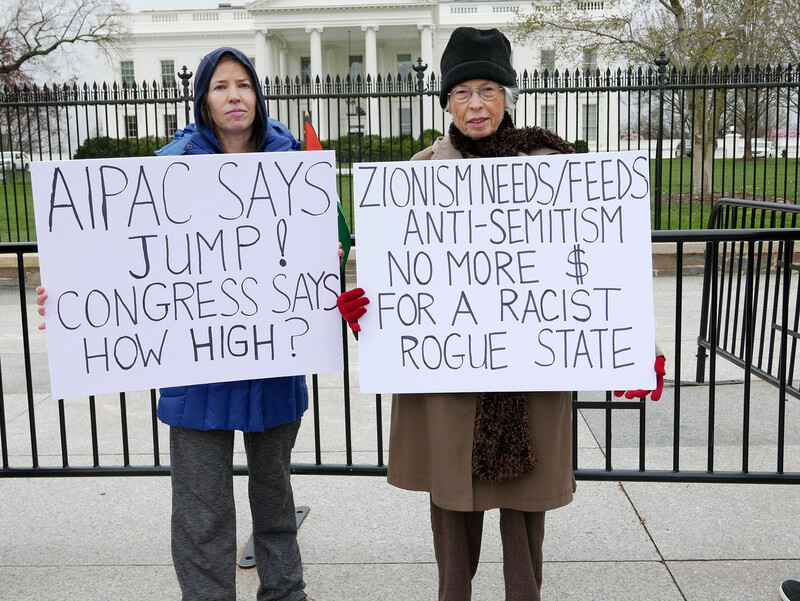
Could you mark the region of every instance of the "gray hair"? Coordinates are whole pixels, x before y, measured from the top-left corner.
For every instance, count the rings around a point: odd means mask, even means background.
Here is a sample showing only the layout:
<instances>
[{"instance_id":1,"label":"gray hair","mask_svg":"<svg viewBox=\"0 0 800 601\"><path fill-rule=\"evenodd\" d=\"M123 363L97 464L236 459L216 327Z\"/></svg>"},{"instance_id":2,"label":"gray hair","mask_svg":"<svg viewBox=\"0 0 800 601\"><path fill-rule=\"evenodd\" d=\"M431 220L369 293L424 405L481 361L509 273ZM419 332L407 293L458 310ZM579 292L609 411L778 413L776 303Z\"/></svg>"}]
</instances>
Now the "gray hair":
<instances>
[{"instance_id":1,"label":"gray hair","mask_svg":"<svg viewBox=\"0 0 800 601\"><path fill-rule=\"evenodd\" d=\"M517 85L511 86L507 86L501 85L500 87L503 89L505 98L505 109L514 109L520 93L520 89ZM450 112L450 98L448 94L446 106L444 108L445 112Z\"/></svg>"},{"instance_id":2,"label":"gray hair","mask_svg":"<svg viewBox=\"0 0 800 601\"><path fill-rule=\"evenodd\" d=\"M502 86L505 93L506 105L506 109L514 109L516 105L520 92L520 88L515 85L513 86Z\"/></svg>"}]
</instances>

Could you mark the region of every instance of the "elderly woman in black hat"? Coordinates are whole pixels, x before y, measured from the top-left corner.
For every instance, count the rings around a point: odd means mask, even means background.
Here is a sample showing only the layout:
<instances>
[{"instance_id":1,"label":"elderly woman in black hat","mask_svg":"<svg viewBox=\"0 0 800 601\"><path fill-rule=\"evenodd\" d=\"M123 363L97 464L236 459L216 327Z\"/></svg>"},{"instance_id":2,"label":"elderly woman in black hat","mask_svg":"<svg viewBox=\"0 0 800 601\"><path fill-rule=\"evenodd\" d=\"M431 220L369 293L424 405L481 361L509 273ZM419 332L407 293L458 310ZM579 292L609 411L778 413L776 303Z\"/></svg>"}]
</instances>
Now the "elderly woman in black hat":
<instances>
[{"instance_id":1,"label":"elderly woman in black hat","mask_svg":"<svg viewBox=\"0 0 800 601\"><path fill-rule=\"evenodd\" d=\"M485 509L499 508L506 596L507 601L539 601L542 581L542 552L545 512L571 503L575 486L572 465L571 393L567 392L471 393L398 394L393 397L388 482L401 488L429 492L434 547L439 573L439 601L465 601L471 598L471 581L478 566ZM536 127L516 128L507 109L514 107L518 94L509 41L498 29L483 30L463 26L453 32L441 58L442 87L440 93L440 105L453 116L448 134L414 156L411 160L434 160L570 153L574 151L566 141L549 131ZM358 287L340 296L339 309L353 330L361 330L357 320L364 314L368 300ZM630 391L640 397L650 391Z\"/></svg>"}]
</instances>

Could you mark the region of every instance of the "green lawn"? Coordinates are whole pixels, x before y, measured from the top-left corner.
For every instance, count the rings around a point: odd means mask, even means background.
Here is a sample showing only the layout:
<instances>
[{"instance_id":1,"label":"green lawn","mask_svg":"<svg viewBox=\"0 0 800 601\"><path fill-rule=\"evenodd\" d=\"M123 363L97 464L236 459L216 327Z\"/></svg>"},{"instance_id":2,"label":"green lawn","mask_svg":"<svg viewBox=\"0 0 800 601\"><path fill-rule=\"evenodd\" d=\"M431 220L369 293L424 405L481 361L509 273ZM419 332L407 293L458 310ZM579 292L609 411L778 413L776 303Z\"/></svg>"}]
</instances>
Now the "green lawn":
<instances>
[{"instance_id":1,"label":"green lawn","mask_svg":"<svg viewBox=\"0 0 800 601\"><path fill-rule=\"evenodd\" d=\"M727 197L788 200L795 203L798 199L798 181L800 165L793 159L773 158L745 161L728 159L715 159L713 169L714 197L699 198L691 194L691 159L665 159L662 166L663 173L661 215L661 229L703 229L706 225L713 201L720 197ZM6 180L0 180L0 242L32 241L36 240L29 173L17 174L17 181L12 181L9 173ZM343 174L337 177L337 191L342 202L344 211L352 230L353 219L351 175ZM762 223L758 219L741 224L745 227L759 227ZM651 182L655 189L655 162L651 162ZM655 227L655 202L651 211Z\"/></svg>"},{"instance_id":2,"label":"green lawn","mask_svg":"<svg viewBox=\"0 0 800 601\"><path fill-rule=\"evenodd\" d=\"M667 159L662 163L663 178L662 186L661 229L698 229L706 227L713 202L722 197L731 197L796 203L798 199L798 187L799 166L795 159L772 158L751 160L715 159L709 177L713 177L714 196L701 197L691 194L692 187L691 158ZM651 162L651 182L655 190L655 162ZM759 227L760 223L756 217L756 221L747 223L746 227ZM655 227L655 203L653 203L652 214Z\"/></svg>"},{"instance_id":3,"label":"green lawn","mask_svg":"<svg viewBox=\"0 0 800 601\"><path fill-rule=\"evenodd\" d=\"M713 165L714 190L723 192L744 191L750 194L765 195L769 197L795 199L797 192L796 183L798 175L798 165L795 159L769 158L745 161L729 159L715 159ZM669 191L687 193L691 190L691 158L669 159L663 161L663 193ZM655 169L655 162L651 162L651 175L654 179Z\"/></svg>"},{"instance_id":4,"label":"green lawn","mask_svg":"<svg viewBox=\"0 0 800 601\"><path fill-rule=\"evenodd\" d=\"M16 173L16 179L12 179L11 173L6 172L6 178L0 181L0 233L0 242L20 242L35 241L36 237L34 221L33 206L30 178L28 173Z\"/></svg>"}]
</instances>

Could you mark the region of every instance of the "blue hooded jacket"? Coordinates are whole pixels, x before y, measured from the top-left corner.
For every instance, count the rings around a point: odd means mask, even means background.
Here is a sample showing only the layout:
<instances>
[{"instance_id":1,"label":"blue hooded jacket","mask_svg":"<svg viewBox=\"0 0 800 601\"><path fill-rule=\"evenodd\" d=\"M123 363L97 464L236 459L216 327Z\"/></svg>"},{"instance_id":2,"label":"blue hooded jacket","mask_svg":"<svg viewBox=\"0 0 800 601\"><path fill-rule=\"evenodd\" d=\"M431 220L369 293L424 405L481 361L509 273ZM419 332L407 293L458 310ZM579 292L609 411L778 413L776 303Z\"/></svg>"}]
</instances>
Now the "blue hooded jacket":
<instances>
[{"instance_id":1,"label":"blue hooded jacket","mask_svg":"<svg viewBox=\"0 0 800 601\"><path fill-rule=\"evenodd\" d=\"M304 375L285 377L162 388L158 408L158 418L170 426L199 430L241 430L247 432L260 432L272 427L295 421L300 418L308 406L308 394ZM262 125L257 150L263 152L298 150L301 146L284 125L277 121L266 118L266 105L255 69L247 57L238 49L223 47L208 54L200 63L195 78L195 101L194 112L195 122L176 132L174 140L155 152L160 156L171 156L189 154L215 154L223 152L209 124L204 121L200 111L201 99L207 92L211 77L221 57L226 53L234 56L249 72L256 91Z\"/></svg>"}]
</instances>

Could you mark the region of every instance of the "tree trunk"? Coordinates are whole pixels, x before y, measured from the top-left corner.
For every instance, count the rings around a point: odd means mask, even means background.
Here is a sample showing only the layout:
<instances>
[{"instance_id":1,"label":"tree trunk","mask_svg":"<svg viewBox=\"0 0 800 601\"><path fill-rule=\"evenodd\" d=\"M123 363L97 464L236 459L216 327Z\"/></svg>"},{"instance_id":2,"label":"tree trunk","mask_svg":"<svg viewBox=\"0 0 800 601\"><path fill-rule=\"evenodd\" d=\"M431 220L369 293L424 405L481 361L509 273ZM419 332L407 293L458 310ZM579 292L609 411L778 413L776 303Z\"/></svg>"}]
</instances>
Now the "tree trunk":
<instances>
[{"instance_id":1,"label":"tree trunk","mask_svg":"<svg viewBox=\"0 0 800 601\"><path fill-rule=\"evenodd\" d=\"M724 93L707 90L703 90L689 96L689 104L693 122L692 153L692 191L694 195L699 195L701 200L707 200L712 198L713 188L712 174L714 155L717 144L717 133L724 106L725 97Z\"/></svg>"}]
</instances>

